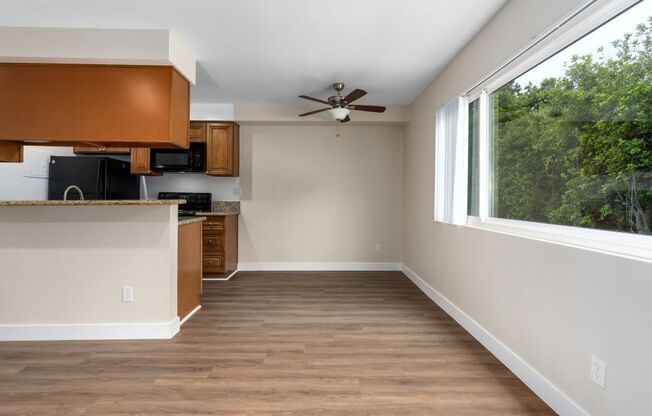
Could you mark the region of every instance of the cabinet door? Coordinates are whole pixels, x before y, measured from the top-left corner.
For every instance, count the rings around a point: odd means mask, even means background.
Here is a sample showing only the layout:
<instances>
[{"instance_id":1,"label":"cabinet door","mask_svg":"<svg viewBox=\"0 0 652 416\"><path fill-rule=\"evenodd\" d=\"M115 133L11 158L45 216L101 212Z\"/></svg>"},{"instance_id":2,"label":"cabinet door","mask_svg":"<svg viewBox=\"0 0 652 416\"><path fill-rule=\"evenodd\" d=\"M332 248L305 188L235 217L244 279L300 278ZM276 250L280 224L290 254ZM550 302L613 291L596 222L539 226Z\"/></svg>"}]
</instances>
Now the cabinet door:
<instances>
[{"instance_id":1,"label":"cabinet door","mask_svg":"<svg viewBox=\"0 0 652 416\"><path fill-rule=\"evenodd\" d=\"M235 123L207 123L207 149L206 154L207 174L215 176L239 176L239 140L237 126Z\"/></svg>"},{"instance_id":2,"label":"cabinet door","mask_svg":"<svg viewBox=\"0 0 652 416\"><path fill-rule=\"evenodd\" d=\"M21 163L24 161L23 153L23 147L22 143L4 142L0 142L0 162Z\"/></svg>"},{"instance_id":3,"label":"cabinet door","mask_svg":"<svg viewBox=\"0 0 652 416\"><path fill-rule=\"evenodd\" d=\"M161 175L162 173L151 169L150 156L150 148L131 148L131 174L138 175L151 175L149 176Z\"/></svg>"}]
</instances>

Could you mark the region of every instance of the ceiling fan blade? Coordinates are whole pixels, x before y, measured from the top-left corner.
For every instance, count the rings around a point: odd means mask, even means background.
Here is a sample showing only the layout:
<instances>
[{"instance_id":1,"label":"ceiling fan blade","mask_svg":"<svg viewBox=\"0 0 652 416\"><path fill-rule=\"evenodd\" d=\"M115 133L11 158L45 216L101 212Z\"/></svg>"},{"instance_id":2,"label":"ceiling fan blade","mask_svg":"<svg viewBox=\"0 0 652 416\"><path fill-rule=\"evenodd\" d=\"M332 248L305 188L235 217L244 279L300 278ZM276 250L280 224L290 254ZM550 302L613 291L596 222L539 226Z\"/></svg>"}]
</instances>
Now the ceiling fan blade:
<instances>
[{"instance_id":1,"label":"ceiling fan blade","mask_svg":"<svg viewBox=\"0 0 652 416\"><path fill-rule=\"evenodd\" d=\"M308 112L301 114L298 115L301 117L306 116L318 113L332 109L330 108L324 108L322 109L316 110Z\"/></svg>"},{"instance_id":2,"label":"ceiling fan blade","mask_svg":"<svg viewBox=\"0 0 652 416\"><path fill-rule=\"evenodd\" d=\"M319 99L303 95L300 95L299 98L303 98L304 99L313 101L328 105L330 105L330 103L326 101Z\"/></svg>"},{"instance_id":3,"label":"ceiling fan blade","mask_svg":"<svg viewBox=\"0 0 652 416\"><path fill-rule=\"evenodd\" d=\"M355 105L347 107L350 109L353 110L372 112L381 113L385 112L386 108L387 107L381 106L360 105Z\"/></svg>"},{"instance_id":4,"label":"ceiling fan blade","mask_svg":"<svg viewBox=\"0 0 652 416\"><path fill-rule=\"evenodd\" d=\"M347 115L345 118L340 121L340 123L345 123L351 121L350 117Z\"/></svg>"},{"instance_id":5,"label":"ceiling fan blade","mask_svg":"<svg viewBox=\"0 0 652 416\"><path fill-rule=\"evenodd\" d=\"M355 89L344 98L344 99L347 103L351 103L356 100L366 95L367 93L366 91L359 89Z\"/></svg>"}]
</instances>

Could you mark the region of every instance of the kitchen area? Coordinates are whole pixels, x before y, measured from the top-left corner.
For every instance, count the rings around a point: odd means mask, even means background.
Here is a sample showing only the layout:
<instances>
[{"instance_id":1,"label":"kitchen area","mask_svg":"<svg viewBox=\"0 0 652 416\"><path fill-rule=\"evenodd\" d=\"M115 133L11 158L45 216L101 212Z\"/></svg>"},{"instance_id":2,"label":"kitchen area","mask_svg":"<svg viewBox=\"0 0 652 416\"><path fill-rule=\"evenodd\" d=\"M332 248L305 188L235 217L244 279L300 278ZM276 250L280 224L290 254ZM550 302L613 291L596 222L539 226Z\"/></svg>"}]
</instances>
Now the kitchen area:
<instances>
[{"instance_id":1,"label":"kitchen area","mask_svg":"<svg viewBox=\"0 0 652 416\"><path fill-rule=\"evenodd\" d=\"M0 260L3 265L0 286L0 340L133 339L166 339L175 336L182 324L200 310L204 282L230 279L238 269L239 166L239 125L231 120L190 120L190 87L195 81L195 59L166 31L162 31L159 41L170 49L157 65L91 64L82 59L74 63L0 62L0 147ZM65 49L54 40L53 46Z\"/></svg>"},{"instance_id":2,"label":"kitchen area","mask_svg":"<svg viewBox=\"0 0 652 416\"><path fill-rule=\"evenodd\" d=\"M151 172L159 179L172 178L166 191L147 193L148 177L132 173L134 155L123 155L108 147L95 150L69 156L49 156L47 173L47 200L0 200L0 228L3 235L13 237L3 240L6 246L0 250L4 268L21 277L19 282L4 280L3 293L23 301L12 306L11 299L3 300L3 318L21 326L21 332L10 339L31 339L19 319L41 322L34 330L43 333L43 325L58 325L67 321L83 329L78 319L87 320L89 308L100 310L103 304L107 314L93 318L94 322L102 321L102 329L109 330L118 320L163 321L165 325L131 334L137 337L168 337L201 307L200 298L205 281L229 280L237 271L239 201L214 200L211 192L185 192L175 184L175 177L184 176L183 180L201 183L206 180L221 181L216 177L210 177L189 164L199 156L205 158L205 142L192 142L198 144L193 155L185 149L160 151L152 149ZM52 304L52 309L40 317L26 314L29 304L24 298L31 299L39 305ZM136 241L141 241L136 248L140 253L137 257L124 251ZM74 297L50 295L61 291L70 282L68 293L76 292ZM101 332L88 335L92 339L112 337L112 332ZM44 275L52 286L47 291L43 281ZM101 279L101 285L91 284L89 280ZM154 316L141 308L156 310ZM85 277L76 275L78 270L84 270ZM63 335L66 339L82 335ZM63 310L67 311L65 316L57 316ZM238 137L230 137L236 144ZM142 227L137 236L133 232ZM103 286L102 293L94 293ZM36 262L27 269L23 266Z\"/></svg>"}]
</instances>

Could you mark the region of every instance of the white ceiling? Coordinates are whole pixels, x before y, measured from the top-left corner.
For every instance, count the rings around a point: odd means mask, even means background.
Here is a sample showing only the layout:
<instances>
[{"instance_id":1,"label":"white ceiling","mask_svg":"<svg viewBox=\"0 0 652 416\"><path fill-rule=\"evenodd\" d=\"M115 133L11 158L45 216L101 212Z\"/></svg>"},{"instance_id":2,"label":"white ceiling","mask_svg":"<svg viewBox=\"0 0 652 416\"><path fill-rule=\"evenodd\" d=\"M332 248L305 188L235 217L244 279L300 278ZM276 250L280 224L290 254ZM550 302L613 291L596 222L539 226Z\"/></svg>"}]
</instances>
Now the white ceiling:
<instances>
[{"instance_id":1,"label":"white ceiling","mask_svg":"<svg viewBox=\"0 0 652 416\"><path fill-rule=\"evenodd\" d=\"M300 103L296 95L303 94L324 98L331 95L330 83L337 81L347 83L346 92L353 88L364 88L370 94L359 102L386 105L408 105L432 79L502 6L507 0L59 0L0 0L0 26L156 29L171 29L198 59L197 85L193 89L192 102L249 102Z\"/></svg>"}]
</instances>

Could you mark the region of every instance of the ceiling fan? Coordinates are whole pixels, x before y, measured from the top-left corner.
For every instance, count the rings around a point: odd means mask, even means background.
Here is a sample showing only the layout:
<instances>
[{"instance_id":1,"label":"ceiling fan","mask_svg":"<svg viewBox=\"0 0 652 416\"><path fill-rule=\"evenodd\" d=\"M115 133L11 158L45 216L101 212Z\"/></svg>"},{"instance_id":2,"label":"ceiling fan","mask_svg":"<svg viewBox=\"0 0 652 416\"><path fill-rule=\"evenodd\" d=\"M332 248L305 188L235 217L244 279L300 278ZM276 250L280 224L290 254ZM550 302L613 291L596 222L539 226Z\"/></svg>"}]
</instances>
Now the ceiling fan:
<instances>
[{"instance_id":1,"label":"ceiling fan","mask_svg":"<svg viewBox=\"0 0 652 416\"><path fill-rule=\"evenodd\" d=\"M332 84L336 92L336 95L329 97L326 101L319 99L303 95L298 96L301 98L329 105L330 107L304 113L298 115L301 117L307 116L325 111L328 111L334 119L341 123L345 123L351 121L349 114L351 110L363 111L379 113L383 113L387 108L383 106L359 105L351 105L351 103L366 95L366 91L357 88L345 96L340 95L346 84L340 82Z\"/></svg>"}]
</instances>

